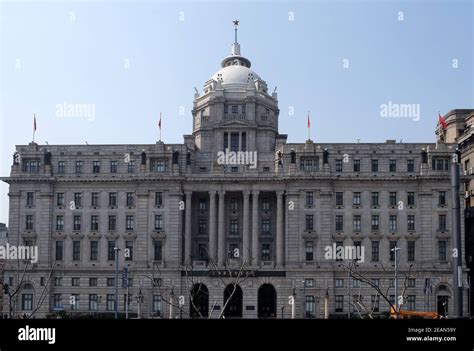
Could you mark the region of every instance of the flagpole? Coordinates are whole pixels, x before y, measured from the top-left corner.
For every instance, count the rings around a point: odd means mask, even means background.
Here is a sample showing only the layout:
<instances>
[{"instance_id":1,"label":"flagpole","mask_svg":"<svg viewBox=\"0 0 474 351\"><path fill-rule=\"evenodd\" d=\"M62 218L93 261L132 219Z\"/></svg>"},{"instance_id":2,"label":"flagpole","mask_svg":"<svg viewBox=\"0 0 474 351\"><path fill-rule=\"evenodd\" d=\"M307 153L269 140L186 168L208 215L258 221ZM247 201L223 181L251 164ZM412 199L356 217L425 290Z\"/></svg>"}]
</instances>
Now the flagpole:
<instances>
[{"instance_id":1,"label":"flagpole","mask_svg":"<svg viewBox=\"0 0 474 351\"><path fill-rule=\"evenodd\" d=\"M34 117L33 132L33 142L32 140L33 144L35 142L35 138L36 124L36 120L35 115L34 113Z\"/></svg>"},{"instance_id":2,"label":"flagpole","mask_svg":"<svg viewBox=\"0 0 474 351\"><path fill-rule=\"evenodd\" d=\"M309 117L310 115L310 111L308 111L308 140L311 140L310 135L310 117Z\"/></svg>"},{"instance_id":3,"label":"flagpole","mask_svg":"<svg viewBox=\"0 0 474 351\"><path fill-rule=\"evenodd\" d=\"M161 136L162 128L161 124L162 118L162 114L160 111L160 121L159 136L159 141L161 141Z\"/></svg>"}]
</instances>

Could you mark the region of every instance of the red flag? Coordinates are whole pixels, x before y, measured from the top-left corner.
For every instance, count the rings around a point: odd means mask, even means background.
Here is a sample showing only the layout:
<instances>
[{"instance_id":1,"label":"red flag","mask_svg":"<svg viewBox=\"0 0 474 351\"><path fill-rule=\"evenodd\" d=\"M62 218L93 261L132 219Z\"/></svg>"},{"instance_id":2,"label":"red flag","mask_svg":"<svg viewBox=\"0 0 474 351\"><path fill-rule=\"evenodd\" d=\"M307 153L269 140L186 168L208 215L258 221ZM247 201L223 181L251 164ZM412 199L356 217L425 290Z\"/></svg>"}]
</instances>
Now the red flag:
<instances>
[{"instance_id":1,"label":"red flag","mask_svg":"<svg viewBox=\"0 0 474 351\"><path fill-rule=\"evenodd\" d=\"M439 112L439 119L438 123L441 124L442 128L445 129L446 129L447 126L446 123L443 118L440 114Z\"/></svg>"},{"instance_id":2,"label":"red flag","mask_svg":"<svg viewBox=\"0 0 474 351\"><path fill-rule=\"evenodd\" d=\"M307 124L308 130L310 127L310 117L309 112L308 110Z\"/></svg>"},{"instance_id":3,"label":"red flag","mask_svg":"<svg viewBox=\"0 0 474 351\"><path fill-rule=\"evenodd\" d=\"M158 125L161 130L161 121L162 117L161 116L161 112L160 115L160 119Z\"/></svg>"},{"instance_id":4,"label":"red flag","mask_svg":"<svg viewBox=\"0 0 474 351\"><path fill-rule=\"evenodd\" d=\"M35 132L37 130L36 117L34 113L34 121L33 126Z\"/></svg>"}]
</instances>

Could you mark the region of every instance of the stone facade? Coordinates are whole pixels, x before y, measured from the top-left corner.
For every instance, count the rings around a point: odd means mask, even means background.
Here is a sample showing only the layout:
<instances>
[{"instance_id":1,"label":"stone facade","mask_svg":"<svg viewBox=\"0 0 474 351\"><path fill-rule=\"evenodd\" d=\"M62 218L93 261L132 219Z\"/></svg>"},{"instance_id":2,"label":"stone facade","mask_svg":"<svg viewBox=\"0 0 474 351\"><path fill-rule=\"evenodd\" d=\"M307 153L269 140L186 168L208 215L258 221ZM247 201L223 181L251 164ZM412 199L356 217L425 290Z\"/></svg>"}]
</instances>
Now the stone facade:
<instances>
[{"instance_id":1,"label":"stone facade","mask_svg":"<svg viewBox=\"0 0 474 351\"><path fill-rule=\"evenodd\" d=\"M395 274L390 248L399 247L399 277L413 273L404 294L404 309L452 311L451 214L449 163L457 145L453 143L394 143L321 144L308 140L304 143L287 143L287 136L279 133L277 92L269 93L266 83L252 70L250 61L240 55L240 45L234 42L231 55L222 61L222 67L194 98L193 134L184 136L184 144L104 145L17 145L10 177L1 178L10 185L9 231L11 244L38 245L39 261L29 266L22 290L17 296L13 314L27 313L31 305L35 307L43 289L47 297L35 315L42 316L62 308L71 313L100 313L113 311L115 246L119 247L119 268L128 267L132 280L129 289L131 294L130 311L143 317L186 317L202 314L217 317L225 309L225 317L302 317L347 316L352 299L360 300L371 309L379 298L373 288L349 278L345 260L327 259L326 248L334 245L364 247L364 260L357 262L358 270L370 279L376 279L389 296L395 294L388 284ZM13 285L18 284L17 273L10 265L3 274ZM120 287L119 311L124 312L126 290ZM379 312L388 311L389 305L380 297ZM238 284L230 300L228 289L237 278Z\"/></svg>"}]
</instances>

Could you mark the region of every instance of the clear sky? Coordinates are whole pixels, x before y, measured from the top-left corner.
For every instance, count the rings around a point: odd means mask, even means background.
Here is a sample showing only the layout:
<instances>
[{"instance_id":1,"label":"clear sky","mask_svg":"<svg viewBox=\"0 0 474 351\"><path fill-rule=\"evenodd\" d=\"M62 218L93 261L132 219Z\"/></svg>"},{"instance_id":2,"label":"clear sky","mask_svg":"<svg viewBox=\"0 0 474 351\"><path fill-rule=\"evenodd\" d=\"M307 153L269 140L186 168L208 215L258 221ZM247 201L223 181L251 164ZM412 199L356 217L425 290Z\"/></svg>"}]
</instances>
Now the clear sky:
<instances>
[{"instance_id":1,"label":"clear sky","mask_svg":"<svg viewBox=\"0 0 474 351\"><path fill-rule=\"evenodd\" d=\"M62 1L3 1L0 5L0 176L9 175L14 144L26 144L32 140L32 114L37 113L36 141L42 144L129 143L153 143L157 141L159 112L163 113L163 141L170 143L183 142L182 135L191 133L191 114L194 86L199 89L219 69L221 60L229 54L234 35L232 19L240 19L239 39L242 55L252 60L252 68L268 83L270 92L277 85L280 110L280 133L289 134L288 142L303 142L307 139L306 114L311 111L312 139L318 142L384 142L387 138L407 142L433 142L438 110L443 114L453 108L474 108L474 6L472 0L426 1L206 1ZM389 104L415 104L420 110L419 118L382 118L380 105ZM95 114L92 118L59 116L56 107L65 103L93 105ZM0 185L0 222L8 222L8 185Z\"/></svg>"}]
</instances>

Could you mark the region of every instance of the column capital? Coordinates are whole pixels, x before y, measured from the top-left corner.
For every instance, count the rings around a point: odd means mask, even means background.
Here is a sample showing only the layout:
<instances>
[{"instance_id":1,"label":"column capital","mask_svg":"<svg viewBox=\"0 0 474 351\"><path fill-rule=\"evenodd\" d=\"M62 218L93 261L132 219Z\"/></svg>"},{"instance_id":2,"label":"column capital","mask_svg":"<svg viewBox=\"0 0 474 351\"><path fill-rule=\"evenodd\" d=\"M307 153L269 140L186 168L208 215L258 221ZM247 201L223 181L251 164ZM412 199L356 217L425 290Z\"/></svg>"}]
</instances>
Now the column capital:
<instances>
[{"instance_id":1,"label":"column capital","mask_svg":"<svg viewBox=\"0 0 474 351\"><path fill-rule=\"evenodd\" d=\"M244 197L249 197L251 193L249 190L246 190L242 191Z\"/></svg>"},{"instance_id":2,"label":"column capital","mask_svg":"<svg viewBox=\"0 0 474 351\"><path fill-rule=\"evenodd\" d=\"M276 194L279 196L283 196L285 193L285 191L283 190L280 190L276 191Z\"/></svg>"},{"instance_id":3,"label":"column capital","mask_svg":"<svg viewBox=\"0 0 474 351\"><path fill-rule=\"evenodd\" d=\"M184 193L186 196L187 197L192 195L193 191L185 191Z\"/></svg>"},{"instance_id":4,"label":"column capital","mask_svg":"<svg viewBox=\"0 0 474 351\"><path fill-rule=\"evenodd\" d=\"M252 195L254 196L258 196L260 192L259 190L252 190Z\"/></svg>"},{"instance_id":5,"label":"column capital","mask_svg":"<svg viewBox=\"0 0 474 351\"><path fill-rule=\"evenodd\" d=\"M215 196L217 192L216 190L209 190L208 192L210 196Z\"/></svg>"},{"instance_id":6,"label":"column capital","mask_svg":"<svg viewBox=\"0 0 474 351\"><path fill-rule=\"evenodd\" d=\"M227 193L226 192L225 190L220 190L218 191L219 195L219 196L223 196Z\"/></svg>"}]
</instances>

